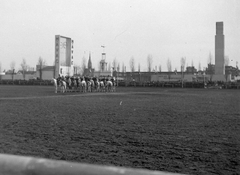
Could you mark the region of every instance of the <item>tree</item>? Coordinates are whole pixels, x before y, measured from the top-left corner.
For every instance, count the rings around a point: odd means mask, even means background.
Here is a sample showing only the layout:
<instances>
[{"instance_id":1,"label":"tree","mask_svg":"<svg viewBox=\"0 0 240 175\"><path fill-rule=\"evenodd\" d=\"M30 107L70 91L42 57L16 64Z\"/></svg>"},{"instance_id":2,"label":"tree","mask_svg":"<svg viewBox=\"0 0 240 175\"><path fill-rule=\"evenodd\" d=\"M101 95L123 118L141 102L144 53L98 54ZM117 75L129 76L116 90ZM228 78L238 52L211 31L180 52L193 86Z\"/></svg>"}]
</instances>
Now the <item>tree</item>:
<instances>
[{"instance_id":1,"label":"tree","mask_svg":"<svg viewBox=\"0 0 240 175\"><path fill-rule=\"evenodd\" d=\"M231 71L228 67L226 70L225 68L225 77L227 83L228 78L231 73ZM225 56L224 60L225 66L229 66L229 57L227 56Z\"/></svg>"},{"instance_id":2,"label":"tree","mask_svg":"<svg viewBox=\"0 0 240 175\"><path fill-rule=\"evenodd\" d=\"M86 59L83 55L82 60L81 69L81 73L83 76L86 68Z\"/></svg>"},{"instance_id":3,"label":"tree","mask_svg":"<svg viewBox=\"0 0 240 175\"><path fill-rule=\"evenodd\" d=\"M111 62L109 62L108 67L108 71L111 71Z\"/></svg>"},{"instance_id":4,"label":"tree","mask_svg":"<svg viewBox=\"0 0 240 175\"><path fill-rule=\"evenodd\" d=\"M212 81L212 78L214 74L213 62L213 58L212 57L211 52L209 53L208 62L208 73L210 76L210 81Z\"/></svg>"},{"instance_id":5,"label":"tree","mask_svg":"<svg viewBox=\"0 0 240 175\"><path fill-rule=\"evenodd\" d=\"M229 66L229 63L230 61L228 56L225 56L224 60L225 66Z\"/></svg>"},{"instance_id":6,"label":"tree","mask_svg":"<svg viewBox=\"0 0 240 175\"><path fill-rule=\"evenodd\" d=\"M161 65L159 65L159 72L161 72Z\"/></svg>"},{"instance_id":7,"label":"tree","mask_svg":"<svg viewBox=\"0 0 240 175\"><path fill-rule=\"evenodd\" d=\"M113 69L113 70L117 70L117 65L118 65L116 57L113 61L112 65Z\"/></svg>"},{"instance_id":8,"label":"tree","mask_svg":"<svg viewBox=\"0 0 240 175\"><path fill-rule=\"evenodd\" d=\"M38 60L37 66L38 65L39 74L40 78L39 76L40 80L42 80L42 76L43 70L42 72L43 69L46 65L46 61L40 56Z\"/></svg>"},{"instance_id":9,"label":"tree","mask_svg":"<svg viewBox=\"0 0 240 175\"><path fill-rule=\"evenodd\" d=\"M140 64L140 62L138 65L138 72L141 72L140 67L141 69Z\"/></svg>"},{"instance_id":10,"label":"tree","mask_svg":"<svg viewBox=\"0 0 240 175\"><path fill-rule=\"evenodd\" d=\"M198 70L199 71L201 71L201 63L199 61Z\"/></svg>"},{"instance_id":11,"label":"tree","mask_svg":"<svg viewBox=\"0 0 240 175\"><path fill-rule=\"evenodd\" d=\"M213 64L213 58L211 52L209 54L208 60L208 64Z\"/></svg>"},{"instance_id":12,"label":"tree","mask_svg":"<svg viewBox=\"0 0 240 175\"><path fill-rule=\"evenodd\" d=\"M22 72L24 80L25 80L25 78L26 72L28 67L25 59L23 58L21 65Z\"/></svg>"},{"instance_id":13,"label":"tree","mask_svg":"<svg viewBox=\"0 0 240 175\"><path fill-rule=\"evenodd\" d=\"M148 72L151 72L152 68L153 60L153 58L151 54L150 53L147 57L147 66Z\"/></svg>"},{"instance_id":14,"label":"tree","mask_svg":"<svg viewBox=\"0 0 240 175\"><path fill-rule=\"evenodd\" d=\"M168 75L169 81L170 81L172 69L171 61L168 57L167 63Z\"/></svg>"},{"instance_id":15,"label":"tree","mask_svg":"<svg viewBox=\"0 0 240 175\"><path fill-rule=\"evenodd\" d=\"M81 74L82 70L81 71L81 67L82 66L78 65L76 67L76 74L79 75Z\"/></svg>"},{"instance_id":16,"label":"tree","mask_svg":"<svg viewBox=\"0 0 240 175\"><path fill-rule=\"evenodd\" d=\"M118 73L120 70L120 63L118 63L117 70Z\"/></svg>"},{"instance_id":17,"label":"tree","mask_svg":"<svg viewBox=\"0 0 240 175\"><path fill-rule=\"evenodd\" d=\"M134 72L135 70L135 60L133 56L130 58L129 64L130 62L129 66L130 64L130 68L131 72Z\"/></svg>"},{"instance_id":18,"label":"tree","mask_svg":"<svg viewBox=\"0 0 240 175\"><path fill-rule=\"evenodd\" d=\"M10 68L12 72L12 82L14 78L15 66L15 61L12 61L10 64Z\"/></svg>"},{"instance_id":19,"label":"tree","mask_svg":"<svg viewBox=\"0 0 240 175\"><path fill-rule=\"evenodd\" d=\"M125 71L125 66L123 61L122 66L122 73L126 72Z\"/></svg>"},{"instance_id":20,"label":"tree","mask_svg":"<svg viewBox=\"0 0 240 175\"><path fill-rule=\"evenodd\" d=\"M194 74L194 64L193 59L191 64L192 70L192 74Z\"/></svg>"},{"instance_id":21,"label":"tree","mask_svg":"<svg viewBox=\"0 0 240 175\"><path fill-rule=\"evenodd\" d=\"M183 82L184 76L184 72L186 61L186 57L182 57L180 62L181 64L181 68L182 82L182 89L183 87Z\"/></svg>"}]
</instances>

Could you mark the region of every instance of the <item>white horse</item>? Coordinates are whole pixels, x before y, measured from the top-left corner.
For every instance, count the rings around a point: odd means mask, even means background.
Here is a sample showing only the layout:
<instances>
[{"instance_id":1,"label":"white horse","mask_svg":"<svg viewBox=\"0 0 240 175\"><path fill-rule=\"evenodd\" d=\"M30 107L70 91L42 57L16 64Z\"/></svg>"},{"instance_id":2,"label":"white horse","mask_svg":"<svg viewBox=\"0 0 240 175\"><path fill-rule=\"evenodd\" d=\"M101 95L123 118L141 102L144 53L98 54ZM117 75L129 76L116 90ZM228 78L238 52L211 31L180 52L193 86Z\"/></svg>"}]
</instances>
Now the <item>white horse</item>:
<instances>
[{"instance_id":1,"label":"white horse","mask_svg":"<svg viewBox=\"0 0 240 175\"><path fill-rule=\"evenodd\" d=\"M108 80L106 83L106 91L108 92L112 92L113 90L113 85L112 81Z\"/></svg>"},{"instance_id":2,"label":"white horse","mask_svg":"<svg viewBox=\"0 0 240 175\"><path fill-rule=\"evenodd\" d=\"M52 78L52 81L54 84L55 93L57 93L58 89L57 80L54 78Z\"/></svg>"},{"instance_id":3,"label":"white horse","mask_svg":"<svg viewBox=\"0 0 240 175\"><path fill-rule=\"evenodd\" d=\"M78 87L80 93L82 90L82 83L80 77L78 80Z\"/></svg>"},{"instance_id":4,"label":"white horse","mask_svg":"<svg viewBox=\"0 0 240 175\"><path fill-rule=\"evenodd\" d=\"M100 81L100 91L102 92L106 91L105 90L104 82L102 81Z\"/></svg>"},{"instance_id":5,"label":"white horse","mask_svg":"<svg viewBox=\"0 0 240 175\"><path fill-rule=\"evenodd\" d=\"M88 92L92 92L92 85L91 81L87 81L87 90Z\"/></svg>"},{"instance_id":6,"label":"white horse","mask_svg":"<svg viewBox=\"0 0 240 175\"><path fill-rule=\"evenodd\" d=\"M95 89L95 84L93 80L92 79L90 80L91 84L91 91L92 93Z\"/></svg>"},{"instance_id":7,"label":"white horse","mask_svg":"<svg viewBox=\"0 0 240 175\"><path fill-rule=\"evenodd\" d=\"M117 85L115 77L113 77L112 82L113 86L112 87L112 91L115 92L116 90L116 85Z\"/></svg>"},{"instance_id":8,"label":"white horse","mask_svg":"<svg viewBox=\"0 0 240 175\"><path fill-rule=\"evenodd\" d=\"M76 93L77 89L77 80L75 78L73 81L73 86L72 89L73 87L72 91L73 89Z\"/></svg>"},{"instance_id":9,"label":"white horse","mask_svg":"<svg viewBox=\"0 0 240 175\"><path fill-rule=\"evenodd\" d=\"M82 88L82 92L86 93L84 92L86 92L86 87L87 85L85 80L83 79L81 83Z\"/></svg>"},{"instance_id":10,"label":"white horse","mask_svg":"<svg viewBox=\"0 0 240 175\"><path fill-rule=\"evenodd\" d=\"M99 92L100 90L100 83L97 79L95 82L95 86L96 92Z\"/></svg>"},{"instance_id":11,"label":"white horse","mask_svg":"<svg viewBox=\"0 0 240 175\"><path fill-rule=\"evenodd\" d=\"M67 87L69 92L72 91L72 83L71 85L72 82L70 78L68 78L67 82L68 80L68 87Z\"/></svg>"},{"instance_id":12,"label":"white horse","mask_svg":"<svg viewBox=\"0 0 240 175\"><path fill-rule=\"evenodd\" d=\"M62 80L60 80L60 84L59 85L61 88L61 92L64 93L66 92L66 87L67 89L66 82Z\"/></svg>"}]
</instances>

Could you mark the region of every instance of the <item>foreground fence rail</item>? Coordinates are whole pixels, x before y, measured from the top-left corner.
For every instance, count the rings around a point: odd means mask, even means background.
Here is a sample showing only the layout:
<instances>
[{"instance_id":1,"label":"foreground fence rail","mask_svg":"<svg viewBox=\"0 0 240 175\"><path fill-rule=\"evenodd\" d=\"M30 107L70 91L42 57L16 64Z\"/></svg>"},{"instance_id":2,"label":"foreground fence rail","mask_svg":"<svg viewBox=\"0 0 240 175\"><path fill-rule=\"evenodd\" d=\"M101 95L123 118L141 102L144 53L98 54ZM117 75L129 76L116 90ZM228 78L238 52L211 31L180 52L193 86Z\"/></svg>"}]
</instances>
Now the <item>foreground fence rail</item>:
<instances>
[{"instance_id":1,"label":"foreground fence rail","mask_svg":"<svg viewBox=\"0 0 240 175\"><path fill-rule=\"evenodd\" d=\"M104 166L87 164L79 163L75 163L63 161L50 160L48 159L28 157L11 155L4 154L0 154L0 174L3 175L118 175L122 174L137 175L143 175L147 174L152 175L176 175L175 173L171 173L158 171L154 171L139 169L126 168L110 166Z\"/></svg>"}]
</instances>

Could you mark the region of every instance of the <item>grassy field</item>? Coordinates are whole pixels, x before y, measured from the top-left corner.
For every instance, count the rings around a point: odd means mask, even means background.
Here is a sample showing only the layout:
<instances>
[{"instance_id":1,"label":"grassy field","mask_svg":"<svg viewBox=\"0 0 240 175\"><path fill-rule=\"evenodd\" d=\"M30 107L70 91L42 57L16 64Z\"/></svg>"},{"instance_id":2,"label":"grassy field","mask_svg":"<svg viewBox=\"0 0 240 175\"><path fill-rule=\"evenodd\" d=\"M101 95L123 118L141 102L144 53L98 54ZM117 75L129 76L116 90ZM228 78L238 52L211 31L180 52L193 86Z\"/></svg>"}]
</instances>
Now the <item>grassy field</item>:
<instances>
[{"instance_id":1,"label":"grassy field","mask_svg":"<svg viewBox=\"0 0 240 175\"><path fill-rule=\"evenodd\" d=\"M41 86L0 86L0 153L6 153L20 155L34 156L54 159L97 164L144 168L154 170L195 174L236 174L240 172L240 90L193 89L149 88L118 88L116 93L89 93L85 94L79 93L55 94L53 87Z\"/></svg>"}]
</instances>

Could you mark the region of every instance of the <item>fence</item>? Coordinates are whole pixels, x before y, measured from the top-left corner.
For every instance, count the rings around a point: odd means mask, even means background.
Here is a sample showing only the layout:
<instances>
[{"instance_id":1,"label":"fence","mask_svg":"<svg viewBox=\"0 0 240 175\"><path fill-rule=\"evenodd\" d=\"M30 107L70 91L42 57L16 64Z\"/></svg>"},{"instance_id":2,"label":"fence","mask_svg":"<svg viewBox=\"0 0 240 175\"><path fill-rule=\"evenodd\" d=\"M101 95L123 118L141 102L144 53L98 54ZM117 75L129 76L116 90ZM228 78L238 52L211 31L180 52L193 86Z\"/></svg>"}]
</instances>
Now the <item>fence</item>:
<instances>
[{"instance_id":1,"label":"fence","mask_svg":"<svg viewBox=\"0 0 240 175\"><path fill-rule=\"evenodd\" d=\"M0 154L0 174L3 175L82 175L80 174L87 175L121 175L127 174L132 175L143 175L147 174L152 175L177 175L173 173L171 173L158 171L154 171L139 169L126 168L110 166L104 166L87 164L79 163L75 163L63 161L59 161L39 158L27 157L11 155L4 154Z\"/></svg>"}]
</instances>

